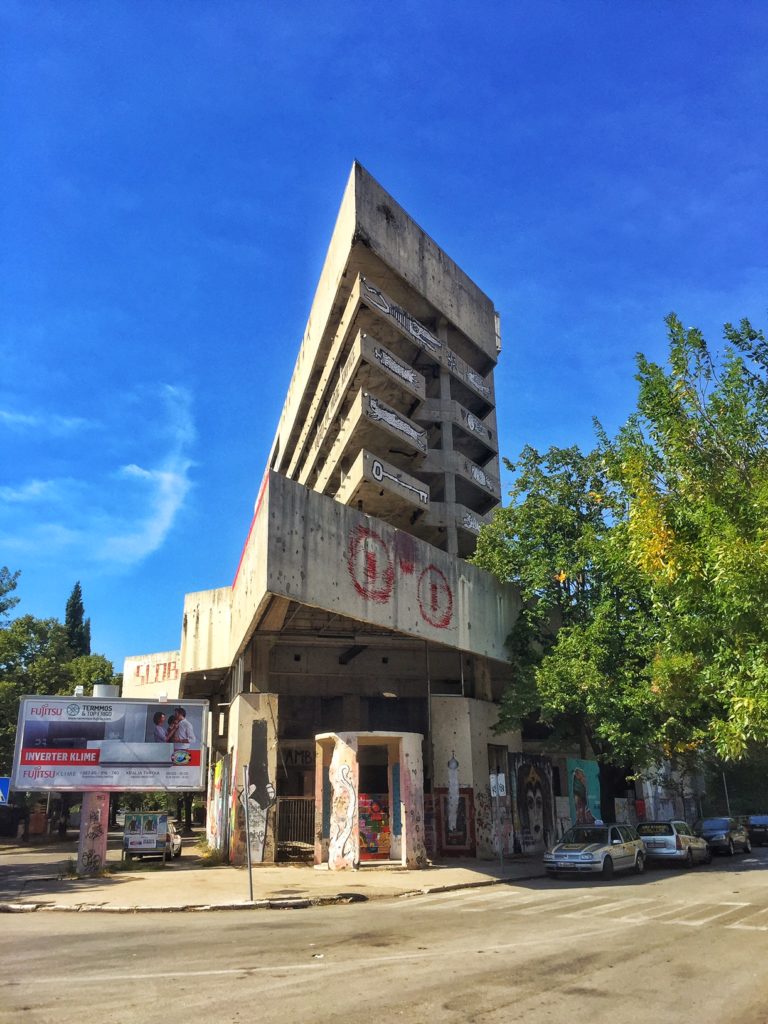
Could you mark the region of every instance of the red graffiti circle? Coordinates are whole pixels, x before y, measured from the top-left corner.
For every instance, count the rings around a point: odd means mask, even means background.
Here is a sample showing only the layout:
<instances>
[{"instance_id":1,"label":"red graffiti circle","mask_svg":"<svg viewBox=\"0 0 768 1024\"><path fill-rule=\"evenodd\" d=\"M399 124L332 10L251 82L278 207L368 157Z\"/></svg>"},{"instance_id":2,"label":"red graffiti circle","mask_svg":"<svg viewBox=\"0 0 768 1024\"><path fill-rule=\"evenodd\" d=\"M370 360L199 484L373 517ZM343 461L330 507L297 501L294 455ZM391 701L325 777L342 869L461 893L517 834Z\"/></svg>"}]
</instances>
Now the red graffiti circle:
<instances>
[{"instance_id":1,"label":"red graffiti circle","mask_svg":"<svg viewBox=\"0 0 768 1024\"><path fill-rule=\"evenodd\" d=\"M386 544L376 532L359 525L352 533L350 537L347 561L348 571L356 591L361 596L378 603L388 602L393 589L395 570Z\"/></svg>"},{"instance_id":2,"label":"red graffiti circle","mask_svg":"<svg viewBox=\"0 0 768 1024\"><path fill-rule=\"evenodd\" d=\"M437 628L447 628L451 621L453 613L453 593L445 575L439 568L431 564L422 571L418 581L418 598L421 615L426 622Z\"/></svg>"}]
</instances>

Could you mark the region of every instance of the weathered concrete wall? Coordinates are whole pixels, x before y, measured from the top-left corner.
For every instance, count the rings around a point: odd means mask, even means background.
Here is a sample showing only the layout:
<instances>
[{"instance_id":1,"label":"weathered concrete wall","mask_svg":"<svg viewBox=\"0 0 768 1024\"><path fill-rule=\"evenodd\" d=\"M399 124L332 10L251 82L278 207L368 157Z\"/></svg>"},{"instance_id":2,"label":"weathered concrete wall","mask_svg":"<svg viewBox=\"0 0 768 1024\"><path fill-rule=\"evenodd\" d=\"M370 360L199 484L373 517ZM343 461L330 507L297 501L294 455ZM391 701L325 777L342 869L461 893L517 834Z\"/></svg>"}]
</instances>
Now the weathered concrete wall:
<instances>
[{"instance_id":1,"label":"weathered concrete wall","mask_svg":"<svg viewBox=\"0 0 768 1024\"><path fill-rule=\"evenodd\" d=\"M501 661L507 661L504 643L518 612L519 600L513 588L502 585L487 573L377 519L368 517L272 472L269 479L268 500L262 504L261 514L269 516L267 589L272 593L378 626L438 642Z\"/></svg>"},{"instance_id":2,"label":"weathered concrete wall","mask_svg":"<svg viewBox=\"0 0 768 1024\"><path fill-rule=\"evenodd\" d=\"M494 727L498 719L498 706L488 702L465 698L445 697L432 697L431 708L435 786L449 788L449 776L448 763L453 754L458 762L459 787L473 788L475 815L475 832L478 858L491 858L498 855L498 848L495 844L493 813L489 780L488 745L504 746L511 751L521 751L522 744L519 732L494 733ZM505 820L511 823L510 783L507 777L507 797L504 802ZM505 855L512 852L512 833L505 833Z\"/></svg>"},{"instance_id":3,"label":"weathered concrete wall","mask_svg":"<svg viewBox=\"0 0 768 1024\"><path fill-rule=\"evenodd\" d=\"M493 303L412 219L403 209L359 164L354 164L352 176L355 186L357 229L374 252L423 295L449 320L465 333L495 361L497 357L495 319Z\"/></svg>"},{"instance_id":4,"label":"weathered concrete wall","mask_svg":"<svg viewBox=\"0 0 768 1024\"><path fill-rule=\"evenodd\" d=\"M125 659L123 667L123 681L121 693L122 697L143 699L154 701L164 695L171 701L180 698L180 682L181 652L177 650L143 655L132 656Z\"/></svg>"},{"instance_id":5,"label":"weathered concrete wall","mask_svg":"<svg viewBox=\"0 0 768 1024\"><path fill-rule=\"evenodd\" d=\"M275 860L276 850L274 803L277 773L277 745L276 724L278 720L278 698L274 694L240 694L230 709L230 736L232 740L232 785L233 793L230 850L230 861L239 864L245 863L247 858L244 808L238 798L243 786L243 767L248 765L250 788L249 800L251 863L270 862Z\"/></svg>"},{"instance_id":6,"label":"weathered concrete wall","mask_svg":"<svg viewBox=\"0 0 768 1024\"><path fill-rule=\"evenodd\" d=\"M185 594L182 633L181 660L182 673L217 667L228 667L232 662L231 639L231 587Z\"/></svg>"},{"instance_id":7,"label":"weathered concrete wall","mask_svg":"<svg viewBox=\"0 0 768 1024\"><path fill-rule=\"evenodd\" d=\"M401 859L406 868L426 867L426 850L425 846L422 736L418 734L407 734L402 736L400 744L400 781L403 831Z\"/></svg>"},{"instance_id":8,"label":"weathered concrete wall","mask_svg":"<svg viewBox=\"0 0 768 1024\"><path fill-rule=\"evenodd\" d=\"M314 297L270 457L269 467L285 471L290 460L288 440L296 424L310 378L317 368L318 358L330 342L332 313L339 314L349 288L348 270L355 261L355 245L373 253L426 298L428 302L464 333L494 362L498 359L496 317L492 302L381 187L360 164L355 163L347 183L326 257Z\"/></svg>"}]
</instances>

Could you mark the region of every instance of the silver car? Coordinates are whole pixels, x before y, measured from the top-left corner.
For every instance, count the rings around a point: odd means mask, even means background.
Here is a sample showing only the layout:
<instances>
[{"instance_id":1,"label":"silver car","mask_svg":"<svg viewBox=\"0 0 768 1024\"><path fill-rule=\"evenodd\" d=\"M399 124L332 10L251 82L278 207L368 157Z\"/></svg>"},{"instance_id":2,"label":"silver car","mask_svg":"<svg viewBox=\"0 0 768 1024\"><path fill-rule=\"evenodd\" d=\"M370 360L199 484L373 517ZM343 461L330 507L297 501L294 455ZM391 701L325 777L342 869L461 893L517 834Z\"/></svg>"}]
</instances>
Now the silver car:
<instances>
[{"instance_id":1,"label":"silver car","mask_svg":"<svg viewBox=\"0 0 768 1024\"><path fill-rule=\"evenodd\" d=\"M712 854L706 839L696 835L688 824L681 820L669 820L665 821L649 821L638 823L637 832L643 840L649 860L661 862L665 861L680 864L688 868L693 867L695 863L711 863Z\"/></svg>"},{"instance_id":2,"label":"silver car","mask_svg":"<svg viewBox=\"0 0 768 1024\"><path fill-rule=\"evenodd\" d=\"M632 826L621 824L610 824L580 825L572 827L553 848L544 854L544 864L548 874L555 877L561 874L599 874L605 879L611 879L616 871L631 870L640 875L645 869L646 851L642 840Z\"/></svg>"}]
</instances>

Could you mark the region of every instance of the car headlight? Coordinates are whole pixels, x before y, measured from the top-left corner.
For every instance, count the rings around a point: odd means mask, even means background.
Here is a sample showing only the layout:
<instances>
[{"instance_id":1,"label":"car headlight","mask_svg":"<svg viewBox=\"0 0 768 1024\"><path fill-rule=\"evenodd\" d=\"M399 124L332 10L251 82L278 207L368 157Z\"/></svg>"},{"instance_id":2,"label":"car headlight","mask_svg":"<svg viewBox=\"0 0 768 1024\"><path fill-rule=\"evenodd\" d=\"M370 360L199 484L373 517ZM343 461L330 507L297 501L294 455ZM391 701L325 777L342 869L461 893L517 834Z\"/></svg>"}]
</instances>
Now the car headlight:
<instances>
[{"instance_id":1,"label":"car headlight","mask_svg":"<svg viewBox=\"0 0 768 1024\"><path fill-rule=\"evenodd\" d=\"M726 838L725 833L718 833L720 834L715 834L710 837L711 839L716 840L722 840Z\"/></svg>"},{"instance_id":2,"label":"car headlight","mask_svg":"<svg viewBox=\"0 0 768 1024\"><path fill-rule=\"evenodd\" d=\"M580 855L579 859L583 861L592 861L598 859L592 854L584 853Z\"/></svg>"}]
</instances>

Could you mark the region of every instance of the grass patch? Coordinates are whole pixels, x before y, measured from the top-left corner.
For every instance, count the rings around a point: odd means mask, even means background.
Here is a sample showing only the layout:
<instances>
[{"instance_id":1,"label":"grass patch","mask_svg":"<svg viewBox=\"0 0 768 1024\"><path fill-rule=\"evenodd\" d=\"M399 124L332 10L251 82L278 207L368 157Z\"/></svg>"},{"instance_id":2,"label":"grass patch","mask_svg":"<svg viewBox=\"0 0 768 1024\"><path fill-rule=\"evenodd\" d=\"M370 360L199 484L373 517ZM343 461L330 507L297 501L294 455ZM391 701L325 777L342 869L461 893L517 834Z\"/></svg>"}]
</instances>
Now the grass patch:
<instances>
[{"instance_id":1,"label":"grass patch","mask_svg":"<svg viewBox=\"0 0 768 1024\"><path fill-rule=\"evenodd\" d=\"M195 844L195 851L196 855L199 859L201 867L217 866L224 863L224 857L222 851L216 849L210 846L204 836L201 836Z\"/></svg>"}]
</instances>

